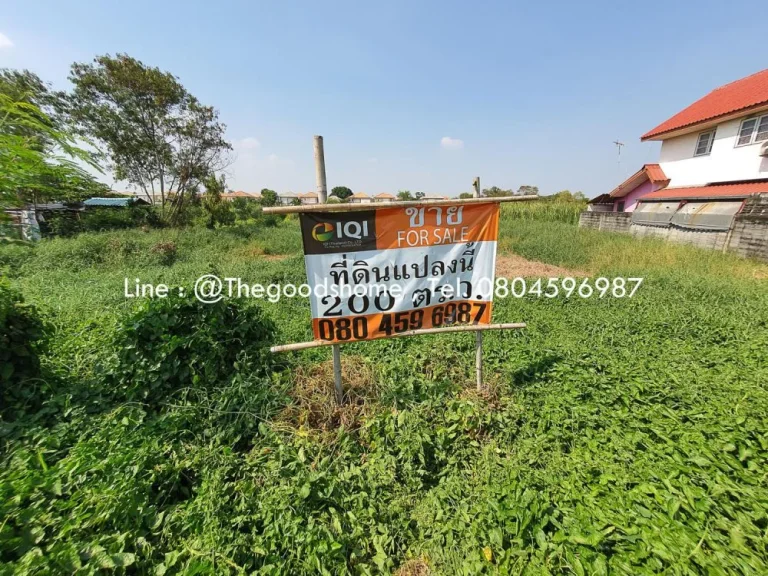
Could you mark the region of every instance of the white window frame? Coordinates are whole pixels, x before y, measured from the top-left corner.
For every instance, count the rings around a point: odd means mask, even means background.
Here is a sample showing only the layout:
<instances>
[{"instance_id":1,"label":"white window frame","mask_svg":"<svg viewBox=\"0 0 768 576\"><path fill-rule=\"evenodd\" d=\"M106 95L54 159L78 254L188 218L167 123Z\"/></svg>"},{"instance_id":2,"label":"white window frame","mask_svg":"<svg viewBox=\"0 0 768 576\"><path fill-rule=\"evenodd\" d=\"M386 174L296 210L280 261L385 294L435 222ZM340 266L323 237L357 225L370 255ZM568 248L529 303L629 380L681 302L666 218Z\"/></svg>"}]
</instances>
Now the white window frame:
<instances>
[{"instance_id":1,"label":"white window frame","mask_svg":"<svg viewBox=\"0 0 768 576\"><path fill-rule=\"evenodd\" d=\"M743 119L740 124L736 137L735 147L740 147L749 146L758 143L768 141L768 139L757 141L756 138L761 122L765 121L768 122L768 113L760 116L753 116ZM744 123L748 122L754 120L756 120L750 136L750 141L739 145L739 141Z\"/></svg>"},{"instance_id":2,"label":"white window frame","mask_svg":"<svg viewBox=\"0 0 768 576\"><path fill-rule=\"evenodd\" d=\"M716 128L714 129L699 133L695 146L694 151L694 157L706 156L710 154L712 149L716 133ZM708 144L706 151L701 153L697 153L701 139L704 135L711 135Z\"/></svg>"}]
</instances>

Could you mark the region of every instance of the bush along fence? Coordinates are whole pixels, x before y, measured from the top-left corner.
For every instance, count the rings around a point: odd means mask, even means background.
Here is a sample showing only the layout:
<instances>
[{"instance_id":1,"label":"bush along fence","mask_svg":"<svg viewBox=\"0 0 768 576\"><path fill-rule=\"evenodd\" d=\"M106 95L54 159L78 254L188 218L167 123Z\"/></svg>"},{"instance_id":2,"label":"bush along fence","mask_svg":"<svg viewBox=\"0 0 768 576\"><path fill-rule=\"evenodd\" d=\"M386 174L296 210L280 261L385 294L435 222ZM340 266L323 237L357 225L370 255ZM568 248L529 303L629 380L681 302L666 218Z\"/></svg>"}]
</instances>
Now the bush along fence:
<instances>
[{"instance_id":1,"label":"bush along fence","mask_svg":"<svg viewBox=\"0 0 768 576\"><path fill-rule=\"evenodd\" d=\"M639 224L633 221L633 213L625 212L597 212L585 211L580 214L579 226L612 232L627 233L637 236L652 236L675 242L692 244L699 247L735 253L741 256L754 258L768 262L768 194L759 194L748 198L740 212L733 217L727 229L706 229L690 227L666 221L651 225Z\"/></svg>"}]
</instances>

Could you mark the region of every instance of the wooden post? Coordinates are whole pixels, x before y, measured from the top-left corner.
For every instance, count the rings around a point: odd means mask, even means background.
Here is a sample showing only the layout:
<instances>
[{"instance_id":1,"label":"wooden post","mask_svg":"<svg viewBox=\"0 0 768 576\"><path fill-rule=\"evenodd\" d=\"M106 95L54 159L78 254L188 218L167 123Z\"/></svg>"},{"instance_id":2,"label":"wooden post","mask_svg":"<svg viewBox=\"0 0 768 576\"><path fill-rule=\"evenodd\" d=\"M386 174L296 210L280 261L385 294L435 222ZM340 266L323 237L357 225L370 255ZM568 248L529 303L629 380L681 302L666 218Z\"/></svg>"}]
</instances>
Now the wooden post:
<instances>
[{"instance_id":1,"label":"wooden post","mask_svg":"<svg viewBox=\"0 0 768 576\"><path fill-rule=\"evenodd\" d=\"M482 392L484 388L482 382L482 347L483 335L482 331L477 331L476 334L476 386L478 392Z\"/></svg>"},{"instance_id":2,"label":"wooden post","mask_svg":"<svg viewBox=\"0 0 768 576\"><path fill-rule=\"evenodd\" d=\"M344 398L344 393L342 381L342 376L340 360L340 345L337 344L332 345L333 359L334 383L336 403L340 406L343 404Z\"/></svg>"},{"instance_id":3,"label":"wooden post","mask_svg":"<svg viewBox=\"0 0 768 576\"><path fill-rule=\"evenodd\" d=\"M324 157L324 152L323 137L319 135L314 135L314 153L316 173L316 183L318 198L318 203L325 204L327 200L327 192L326 173Z\"/></svg>"},{"instance_id":4,"label":"wooden post","mask_svg":"<svg viewBox=\"0 0 768 576\"><path fill-rule=\"evenodd\" d=\"M483 392L482 373L482 344L483 338L482 331L477 331L476 334L476 380L476 387L478 392ZM481 190L480 185L480 177L476 177L473 182L474 190L474 197L479 199Z\"/></svg>"}]
</instances>

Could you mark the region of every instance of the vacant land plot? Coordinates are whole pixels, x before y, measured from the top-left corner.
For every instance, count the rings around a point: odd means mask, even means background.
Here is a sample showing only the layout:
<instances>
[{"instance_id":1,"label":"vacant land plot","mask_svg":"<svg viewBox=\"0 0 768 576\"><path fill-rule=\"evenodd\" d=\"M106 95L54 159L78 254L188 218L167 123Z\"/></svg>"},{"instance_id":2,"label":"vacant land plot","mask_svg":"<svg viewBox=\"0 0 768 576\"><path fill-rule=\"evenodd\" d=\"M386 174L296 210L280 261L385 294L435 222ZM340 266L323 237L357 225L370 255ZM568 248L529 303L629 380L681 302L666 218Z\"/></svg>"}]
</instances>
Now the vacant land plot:
<instances>
[{"instance_id":1,"label":"vacant land plot","mask_svg":"<svg viewBox=\"0 0 768 576\"><path fill-rule=\"evenodd\" d=\"M305 281L297 221L204 230L102 233L44 242L35 248L0 246L0 260L11 286L37 307L49 325L41 375L11 399L0 427L0 571L7 573L177 573L352 574L604 573L753 574L768 573L768 290L766 266L715 253L579 229L573 224L512 218L505 211L500 229L502 263L518 257L560 268L540 270L546 276L575 272L646 278L635 298L509 298L495 302L494 322L526 321L527 330L485 336L485 364L492 392L482 397L472 391L474 338L465 334L373 341L343 347L351 403L338 411L332 404L327 348L274 357L264 350L269 343L310 339L308 302L298 299L270 302L237 300L206 307L187 299L147 302L123 297L124 277L189 287L203 273L240 277L254 283Z\"/></svg>"}]
</instances>

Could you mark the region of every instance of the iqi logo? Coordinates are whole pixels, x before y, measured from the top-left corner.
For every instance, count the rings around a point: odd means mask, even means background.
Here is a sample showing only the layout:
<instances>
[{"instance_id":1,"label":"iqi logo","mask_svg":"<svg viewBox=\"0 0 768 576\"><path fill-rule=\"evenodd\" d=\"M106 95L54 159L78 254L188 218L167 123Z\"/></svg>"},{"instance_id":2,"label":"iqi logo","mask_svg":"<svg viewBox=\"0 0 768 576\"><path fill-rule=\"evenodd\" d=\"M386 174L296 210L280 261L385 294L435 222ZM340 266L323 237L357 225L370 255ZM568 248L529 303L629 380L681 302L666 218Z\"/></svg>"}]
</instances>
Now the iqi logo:
<instances>
[{"instance_id":1,"label":"iqi logo","mask_svg":"<svg viewBox=\"0 0 768 576\"><path fill-rule=\"evenodd\" d=\"M318 224L313 227L312 232L312 237L319 242L326 242L332 239L334 235L333 229L333 225L330 223L324 222Z\"/></svg>"},{"instance_id":2,"label":"iqi logo","mask_svg":"<svg viewBox=\"0 0 768 576\"><path fill-rule=\"evenodd\" d=\"M333 224L326 222L320 223L315 225L312 230L312 237L319 242L326 242L333 239L334 235L340 239L348 238L360 240L364 237L368 236L368 221L359 222L355 221L342 222L340 221L336 223L335 232Z\"/></svg>"}]
</instances>

